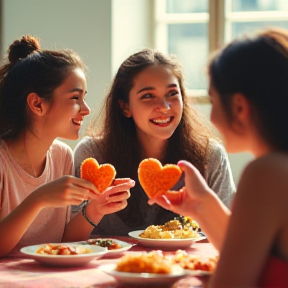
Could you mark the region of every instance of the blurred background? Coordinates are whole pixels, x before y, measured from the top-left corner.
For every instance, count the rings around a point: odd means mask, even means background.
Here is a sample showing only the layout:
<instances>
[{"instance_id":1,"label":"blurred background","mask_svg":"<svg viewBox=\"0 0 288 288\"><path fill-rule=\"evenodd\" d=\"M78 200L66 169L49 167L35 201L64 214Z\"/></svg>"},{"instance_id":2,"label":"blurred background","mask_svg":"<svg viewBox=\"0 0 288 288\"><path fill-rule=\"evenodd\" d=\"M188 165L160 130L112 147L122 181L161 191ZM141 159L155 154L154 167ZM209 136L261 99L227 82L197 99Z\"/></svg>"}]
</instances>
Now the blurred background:
<instances>
[{"instance_id":1,"label":"blurred background","mask_svg":"<svg viewBox=\"0 0 288 288\"><path fill-rule=\"evenodd\" d=\"M88 88L87 101L92 110L92 114L85 120L81 133L82 137L92 116L97 114L113 77L122 61L130 55L143 48L150 47L155 48L163 52L176 54L183 66L189 96L197 101L197 106L209 119L210 107L207 95L207 81L205 73L205 67L209 54L240 34L253 32L258 29L274 26L282 27L288 29L288 0L0 0L0 49L1 59L5 54L8 46L16 39L27 33L39 37L42 48L70 48L78 52L88 67ZM243 168L253 157L247 153L228 154L230 161L234 179L237 185L240 176L240 172ZM64 141L74 148L78 141Z\"/></svg>"}]
</instances>

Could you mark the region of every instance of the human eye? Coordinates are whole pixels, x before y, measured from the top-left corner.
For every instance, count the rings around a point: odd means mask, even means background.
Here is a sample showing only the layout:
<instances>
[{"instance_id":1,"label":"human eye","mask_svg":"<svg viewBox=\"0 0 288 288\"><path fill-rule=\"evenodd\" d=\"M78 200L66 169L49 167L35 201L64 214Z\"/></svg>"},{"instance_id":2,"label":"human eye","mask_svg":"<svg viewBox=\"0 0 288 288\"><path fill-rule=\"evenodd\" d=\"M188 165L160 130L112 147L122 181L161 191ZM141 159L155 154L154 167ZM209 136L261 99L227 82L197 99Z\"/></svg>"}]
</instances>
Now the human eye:
<instances>
[{"instance_id":1,"label":"human eye","mask_svg":"<svg viewBox=\"0 0 288 288\"><path fill-rule=\"evenodd\" d=\"M145 93L147 94L143 94L140 98L141 99L150 99L154 97L151 93Z\"/></svg>"},{"instance_id":2,"label":"human eye","mask_svg":"<svg viewBox=\"0 0 288 288\"><path fill-rule=\"evenodd\" d=\"M168 96L175 96L179 95L179 91L177 90L172 90L168 92Z\"/></svg>"},{"instance_id":3,"label":"human eye","mask_svg":"<svg viewBox=\"0 0 288 288\"><path fill-rule=\"evenodd\" d=\"M79 95L74 95L70 98L73 99L78 100L79 99Z\"/></svg>"}]
</instances>

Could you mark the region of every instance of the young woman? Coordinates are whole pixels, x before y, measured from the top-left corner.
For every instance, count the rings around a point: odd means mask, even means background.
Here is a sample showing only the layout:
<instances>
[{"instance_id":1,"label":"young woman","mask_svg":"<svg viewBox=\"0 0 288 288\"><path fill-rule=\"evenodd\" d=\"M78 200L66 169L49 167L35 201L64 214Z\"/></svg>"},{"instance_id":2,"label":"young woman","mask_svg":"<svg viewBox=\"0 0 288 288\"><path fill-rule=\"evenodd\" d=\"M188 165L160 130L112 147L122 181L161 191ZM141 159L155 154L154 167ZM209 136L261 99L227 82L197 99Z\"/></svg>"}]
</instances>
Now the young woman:
<instances>
[{"instance_id":1,"label":"young woman","mask_svg":"<svg viewBox=\"0 0 288 288\"><path fill-rule=\"evenodd\" d=\"M77 240L88 238L93 228L80 213L66 226L70 216L70 210L67 206L80 204L84 200L91 200L83 214L90 217L93 222L105 214L120 210L126 206L129 195L126 191L134 185L132 179L116 180L113 187L108 188L104 196L100 195L92 183L72 176L62 176L72 174L73 159L71 148L55 138L60 137L67 139L77 139L82 120L90 111L84 99L86 92L86 78L84 72L84 65L77 54L69 50L54 51L46 50L41 50L38 39L31 36L23 36L20 40L16 40L10 45L6 62L0 69L0 236L0 257L17 253L21 247L41 243Z\"/></svg>"},{"instance_id":2,"label":"young woman","mask_svg":"<svg viewBox=\"0 0 288 288\"><path fill-rule=\"evenodd\" d=\"M288 287L288 195L287 191L288 183L288 118L287 114L288 100L288 31L274 28L257 34L253 37L247 37L234 41L213 57L209 66L210 84L209 92L212 104L211 119L222 134L229 152L251 151L255 156L255 160L248 164L244 170L238 186L231 216L229 210L225 208L205 182L195 167L189 163L184 161L179 162L179 166L185 171L185 181L186 187L181 194L180 204L173 203L166 197L158 197L149 203L156 202L167 209L190 216L197 220L211 241L220 252L220 260L209 287Z\"/></svg>"},{"instance_id":3,"label":"young woman","mask_svg":"<svg viewBox=\"0 0 288 288\"><path fill-rule=\"evenodd\" d=\"M166 56L151 49L145 49L131 56L122 63L115 77L106 99L103 124L98 131L99 123L97 119L88 132L89 137L84 138L77 146L74 152L76 172L78 176L81 163L86 157L94 157L101 163L112 163L116 168L118 177L129 177L136 180L136 185L131 191L131 196L128 201L128 206L121 211L110 215L105 215L94 230L92 234L111 235L124 235L133 230L144 229L153 224L157 225L173 219L177 214L168 211L157 205L149 206L147 202L148 198L138 182L137 171L140 161L146 158L152 157L161 161L163 165L167 163L176 163L181 159L188 159L196 166L207 181L209 185L226 205L230 205L235 189L227 156L222 146L212 139L212 134L206 126L204 121L188 101L183 82L181 67L175 58Z\"/></svg>"}]
</instances>

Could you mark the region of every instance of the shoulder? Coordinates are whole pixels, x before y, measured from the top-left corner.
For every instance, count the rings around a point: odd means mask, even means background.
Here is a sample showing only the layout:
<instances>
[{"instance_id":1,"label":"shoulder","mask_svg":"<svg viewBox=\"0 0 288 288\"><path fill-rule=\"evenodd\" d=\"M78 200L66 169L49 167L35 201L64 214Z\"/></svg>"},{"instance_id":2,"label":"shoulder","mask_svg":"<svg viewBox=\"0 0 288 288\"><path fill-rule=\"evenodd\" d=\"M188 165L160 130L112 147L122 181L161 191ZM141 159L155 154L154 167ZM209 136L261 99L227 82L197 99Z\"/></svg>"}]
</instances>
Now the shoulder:
<instances>
[{"instance_id":1,"label":"shoulder","mask_svg":"<svg viewBox=\"0 0 288 288\"><path fill-rule=\"evenodd\" d=\"M62 152L72 154L73 152L71 147L67 144L57 139L55 139L52 144L50 148L50 151L54 152L52 153L57 153Z\"/></svg>"},{"instance_id":2,"label":"shoulder","mask_svg":"<svg viewBox=\"0 0 288 288\"><path fill-rule=\"evenodd\" d=\"M276 153L271 153L264 156L258 158L248 164L245 168L243 172L242 177L249 178L257 176L265 176L268 177L264 179L260 182L268 181L265 179L271 179L273 178L288 182L288 154Z\"/></svg>"},{"instance_id":3,"label":"shoulder","mask_svg":"<svg viewBox=\"0 0 288 288\"><path fill-rule=\"evenodd\" d=\"M79 171L79 168L84 160L91 157L97 159L97 160L100 164L102 160L100 149L99 147L100 145L100 139L97 139L86 136L77 144L74 150L74 163L76 171L76 175L77 173L77 168Z\"/></svg>"},{"instance_id":4,"label":"shoulder","mask_svg":"<svg viewBox=\"0 0 288 288\"><path fill-rule=\"evenodd\" d=\"M53 159L61 158L62 159L68 158L71 159L73 158L73 151L71 147L67 144L59 140L55 139L50 147L49 151Z\"/></svg>"},{"instance_id":5,"label":"shoulder","mask_svg":"<svg viewBox=\"0 0 288 288\"><path fill-rule=\"evenodd\" d=\"M276 205L280 204L279 201L283 201L285 197L285 208L288 203L288 195L287 191L288 183L288 154L276 153L270 153L270 154L260 157L251 162L245 167L238 185L238 191L242 191L243 194L248 193L248 191L257 197L261 197L262 201L266 200L269 205L274 205L271 203L275 201L278 203ZM247 195L248 198L251 195Z\"/></svg>"},{"instance_id":6,"label":"shoulder","mask_svg":"<svg viewBox=\"0 0 288 288\"><path fill-rule=\"evenodd\" d=\"M75 154L77 151L88 150L86 149L93 150L98 148L100 140L98 139L93 138L89 136L85 136L84 138L79 141L74 150Z\"/></svg>"},{"instance_id":7,"label":"shoulder","mask_svg":"<svg viewBox=\"0 0 288 288\"><path fill-rule=\"evenodd\" d=\"M227 161L228 157L227 158L227 153L223 145L220 143L212 139L212 140L209 141L209 145L208 152L207 162L214 165L218 163L219 164L220 162Z\"/></svg>"}]
</instances>

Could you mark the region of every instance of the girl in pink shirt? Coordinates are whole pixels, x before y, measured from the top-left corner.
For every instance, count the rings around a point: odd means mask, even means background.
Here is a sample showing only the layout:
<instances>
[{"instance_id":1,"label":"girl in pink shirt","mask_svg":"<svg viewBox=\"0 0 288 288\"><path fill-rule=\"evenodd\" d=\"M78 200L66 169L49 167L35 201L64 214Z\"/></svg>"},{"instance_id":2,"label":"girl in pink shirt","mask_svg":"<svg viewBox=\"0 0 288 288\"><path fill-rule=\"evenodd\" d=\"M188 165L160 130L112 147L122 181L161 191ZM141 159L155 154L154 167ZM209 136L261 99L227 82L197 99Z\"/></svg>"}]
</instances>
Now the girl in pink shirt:
<instances>
[{"instance_id":1,"label":"girl in pink shirt","mask_svg":"<svg viewBox=\"0 0 288 288\"><path fill-rule=\"evenodd\" d=\"M83 240L88 238L94 225L98 223L105 214L121 210L126 207L129 194L129 188L133 187L135 181L128 179L116 179L113 184L103 194L99 194L95 187L91 182L71 176L73 172L72 152L70 147L55 139L59 137L73 140L78 139L80 127L84 117L89 114L90 110L84 99L86 92L86 79L84 71L84 65L78 55L70 50L41 50L38 38L30 36L23 36L20 40L16 40L10 45L6 62L0 69L0 236L0 257L17 254L21 247L40 243ZM78 205L85 200L90 200L83 210L83 214L79 212L69 223L70 213L69 205Z\"/></svg>"}]
</instances>

